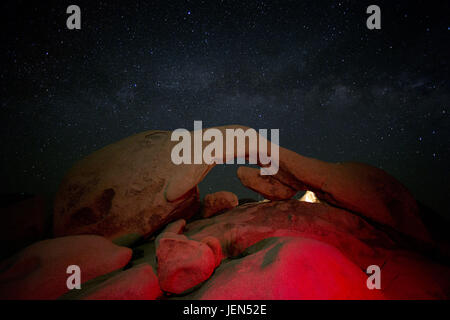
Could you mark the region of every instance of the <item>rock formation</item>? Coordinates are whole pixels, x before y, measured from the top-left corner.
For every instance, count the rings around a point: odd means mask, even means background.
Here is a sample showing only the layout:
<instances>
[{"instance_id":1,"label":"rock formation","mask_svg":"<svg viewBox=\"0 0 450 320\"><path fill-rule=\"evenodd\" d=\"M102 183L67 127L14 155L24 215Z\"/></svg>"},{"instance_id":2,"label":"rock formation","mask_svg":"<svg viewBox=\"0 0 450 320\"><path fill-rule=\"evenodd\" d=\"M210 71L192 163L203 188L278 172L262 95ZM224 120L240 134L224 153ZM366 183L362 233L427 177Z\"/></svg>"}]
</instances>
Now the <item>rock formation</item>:
<instances>
[{"instance_id":1,"label":"rock formation","mask_svg":"<svg viewBox=\"0 0 450 320\"><path fill-rule=\"evenodd\" d=\"M132 252L129 248L119 247L103 237L92 235L80 235L51 239L38 242L26 248L17 254L0 264L0 299L55 299L68 291L66 281L68 277L67 268L71 265L77 265L82 271L82 278L83 282L108 273L123 267L128 263L131 258Z\"/></svg>"},{"instance_id":2,"label":"rock formation","mask_svg":"<svg viewBox=\"0 0 450 320\"><path fill-rule=\"evenodd\" d=\"M56 235L94 233L113 239L130 234L148 236L166 224L179 218L188 218L199 209L197 185L214 165L201 164L175 165L171 160L170 155L175 142L170 140L170 132L158 131L148 131L130 137L105 147L82 160L71 169L62 182L55 200L54 229ZM238 176L245 185L270 199L290 199L298 190L309 190L314 192L318 197L336 206L346 209L423 241L431 240L418 215L418 207L415 200L403 185L382 170L361 163L330 163L302 156L294 152L280 147L279 156L279 172L274 176L262 177L253 169L239 169ZM240 126L226 126L216 128L224 132L228 128L249 128ZM228 156L224 150L224 160ZM265 139L259 135L258 139Z\"/></svg>"},{"instance_id":3,"label":"rock formation","mask_svg":"<svg viewBox=\"0 0 450 320\"><path fill-rule=\"evenodd\" d=\"M384 295L380 291L367 290L365 273L332 246L311 239L286 237L268 238L249 248L245 252L243 257L225 262L219 267L214 276L204 286L186 298L193 299L220 300L232 299L237 300L243 299L247 300L300 299L382 299Z\"/></svg>"},{"instance_id":4,"label":"rock formation","mask_svg":"<svg viewBox=\"0 0 450 320\"><path fill-rule=\"evenodd\" d=\"M382 170L360 163L330 163L302 156L289 150L279 147L279 172L272 176L263 176L256 168L240 167L236 174L244 185L264 196L267 200L238 205L238 198L232 193L221 192L205 196L201 217L198 184L212 168L214 164L174 165L169 157L174 143L170 139L170 131L148 131L124 139L95 152L76 164L63 179L54 203L54 232L57 238L35 243L0 264L0 299L128 299L279 299L435 299L450 298L450 270L445 259L449 259L448 248L434 241L420 218L416 201L402 184ZM66 293L66 267L74 263L83 269L83 290ZM382 290L369 290L366 284L366 270L369 265L379 265L383 271ZM300 191L309 191L308 196L300 201L291 198ZM133 248L133 257L130 249L113 244L111 240ZM248 128L237 126L217 127L221 132L229 128ZM229 156L224 149L224 159Z\"/></svg>"}]
</instances>

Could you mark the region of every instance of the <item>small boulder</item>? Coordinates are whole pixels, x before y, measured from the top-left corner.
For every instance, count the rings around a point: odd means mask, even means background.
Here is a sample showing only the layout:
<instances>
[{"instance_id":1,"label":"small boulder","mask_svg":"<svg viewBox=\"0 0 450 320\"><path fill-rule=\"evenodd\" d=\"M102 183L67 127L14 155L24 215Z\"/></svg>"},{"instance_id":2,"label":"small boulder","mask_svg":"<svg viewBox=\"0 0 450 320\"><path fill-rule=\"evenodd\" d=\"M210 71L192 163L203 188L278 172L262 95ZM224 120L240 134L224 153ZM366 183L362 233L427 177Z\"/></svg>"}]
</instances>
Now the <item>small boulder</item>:
<instances>
[{"instance_id":1,"label":"small boulder","mask_svg":"<svg viewBox=\"0 0 450 320\"><path fill-rule=\"evenodd\" d=\"M188 240L186 237L180 238L183 235L178 235L178 237L164 237L160 238L156 250L158 265L158 275L161 289L166 292L178 294L182 293L194 287L209 278L215 269L217 261L213 251L207 244L199 241Z\"/></svg>"},{"instance_id":2,"label":"small boulder","mask_svg":"<svg viewBox=\"0 0 450 320\"><path fill-rule=\"evenodd\" d=\"M0 263L0 299L12 299L16 300L29 299L56 299L69 290L66 283L68 277L67 270L68 266L75 265L80 266L82 283L94 278L108 273L123 267L128 263L132 255L131 249L118 246L103 237L92 235L81 235L64 237L41 241L31 245L7 260Z\"/></svg>"},{"instance_id":3,"label":"small boulder","mask_svg":"<svg viewBox=\"0 0 450 320\"><path fill-rule=\"evenodd\" d=\"M204 199L203 206L203 210L202 214L204 218L207 218L224 211L230 209L235 208L239 203L238 197L234 193L226 191L221 191L211 194L207 194Z\"/></svg>"}]
</instances>

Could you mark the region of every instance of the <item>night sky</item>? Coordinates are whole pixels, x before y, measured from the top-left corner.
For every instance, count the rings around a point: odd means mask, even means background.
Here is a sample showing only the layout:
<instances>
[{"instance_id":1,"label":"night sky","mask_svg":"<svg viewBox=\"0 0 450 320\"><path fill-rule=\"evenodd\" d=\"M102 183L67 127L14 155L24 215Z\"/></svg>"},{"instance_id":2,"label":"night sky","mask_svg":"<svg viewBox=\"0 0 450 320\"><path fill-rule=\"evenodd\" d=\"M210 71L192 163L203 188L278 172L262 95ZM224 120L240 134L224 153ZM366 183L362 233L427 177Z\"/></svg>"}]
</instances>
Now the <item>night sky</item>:
<instances>
[{"instance_id":1,"label":"night sky","mask_svg":"<svg viewBox=\"0 0 450 320\"><path fill-rule=\"evenodd\" d=\"M1 2L2 25L1 108L0 128L1 142L1 193L28 193L52 196L65 173L76 161L101 147L138 132L154 129L173 130L179 128L193 129L193 120L202 120L204 127L229 124L241 124L256 128L280 128L280 145L301 154L329 161L361 161L383 168L406 185L417 199L444 215L450 216L448 197L450 148L449 97L450 17L449 2L419 1L187 1L6 1ZM217 166L200 185L202 193L224 190L234 191L241 198L258 196L244 188L236 177L236 166ZM66 8L73 3L81 6L82 30L71 31L66 28ZM372 4L380 5L382 14L382 30L366 29L366 8Z\"/></svg>"}]
</instances>

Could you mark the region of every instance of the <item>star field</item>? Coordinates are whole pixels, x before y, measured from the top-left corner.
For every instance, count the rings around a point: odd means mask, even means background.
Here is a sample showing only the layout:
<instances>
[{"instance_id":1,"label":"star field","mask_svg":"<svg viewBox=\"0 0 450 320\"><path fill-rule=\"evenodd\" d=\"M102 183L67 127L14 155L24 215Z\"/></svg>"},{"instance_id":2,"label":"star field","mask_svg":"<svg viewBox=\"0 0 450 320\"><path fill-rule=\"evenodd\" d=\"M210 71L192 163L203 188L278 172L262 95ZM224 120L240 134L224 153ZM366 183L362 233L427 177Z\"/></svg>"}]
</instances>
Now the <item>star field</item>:
<instances>
[{"instance_id":1,"label":"star field","mask_svg":"<svg viewBox=\"0 0 450 320\"><path fill-rule=\"evenodd\" d=\"M223 1L75 1L82 11L82 30L72 31L65 28L67 1L52 1L33 5L17 1L6 1L1 4L4 17L1 78L2 112L0 131L2 139L2 193L20 192L53 194L66 171L79 159L107 144L144 130L185 128L192 129L194 120L202 120L205 127L236 123L258 128L280 128L280 145L304 155L330 161L361 161L383 168L404 183L418 199L442 214L448 214L449 146L449 58L448 3L433 6L427 1L377 1L382 11L382 30L367 30L366 25L368 1L247 1L243 2ZM258 196L241 186L235 175L236 166L215 168L200 186L202 193L223 190L235 191L241 198Z\"/></svg>"}]
</instances>

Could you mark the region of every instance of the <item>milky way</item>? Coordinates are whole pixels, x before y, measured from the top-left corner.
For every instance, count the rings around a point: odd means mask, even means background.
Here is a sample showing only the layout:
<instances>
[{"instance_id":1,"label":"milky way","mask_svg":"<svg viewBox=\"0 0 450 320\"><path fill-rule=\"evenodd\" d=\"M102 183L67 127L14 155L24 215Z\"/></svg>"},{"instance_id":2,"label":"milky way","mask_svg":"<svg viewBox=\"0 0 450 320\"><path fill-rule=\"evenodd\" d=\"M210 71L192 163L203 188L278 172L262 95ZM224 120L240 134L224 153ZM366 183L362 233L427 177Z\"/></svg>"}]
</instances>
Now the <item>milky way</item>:
<instances>
[{"instance_id":1,"label":"milky way","mask_svg":"<svg viewBox=\"0 0 450 320\"><path fill-rule=\"evenodd\" d=\"M53 194L66 171L80 158L105 145L143 130L184 128L192 129L194 120L202 120L205 126L241 124L257 128L280 128L280 145L302 154L329 161L361 161L383 168L404 183L419 200L443 214L448 214L449 146L449 56L448 3L435 8L425 1L378 2L382 12L382 30L367 30L366 23L368 1L286 1L282 4L266 1L227 2L211 1L160 2L154 1L77 1L82 13L82 30L70 31L66 27L68 1L53 1L31 5L16 1L2 1L3 26L1 82L2 97L1 138L2 194L19 192ZM258 198L256 194L242 187L235 174L236 167L217 166L200 186L202 193L229 189L242 197Z\"/></svg>"}]
</instances>

